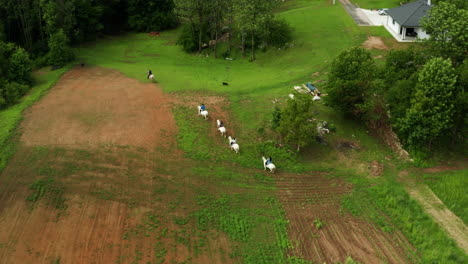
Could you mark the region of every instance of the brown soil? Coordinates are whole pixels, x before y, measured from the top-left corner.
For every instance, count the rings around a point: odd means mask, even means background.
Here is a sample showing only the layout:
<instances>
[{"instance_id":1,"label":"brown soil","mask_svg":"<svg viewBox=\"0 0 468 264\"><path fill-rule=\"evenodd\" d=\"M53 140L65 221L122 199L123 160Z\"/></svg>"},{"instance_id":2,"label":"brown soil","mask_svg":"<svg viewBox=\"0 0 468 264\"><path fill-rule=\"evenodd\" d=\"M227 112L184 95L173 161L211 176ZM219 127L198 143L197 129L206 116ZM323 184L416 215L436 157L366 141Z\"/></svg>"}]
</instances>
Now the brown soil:
<instances>
[{"instance_id":1,"label":"brown soil","mask_svg":"<svg viewBox=\"0 0 468 264\"><path fill-rule=\"evenodd\" d=\"M279 197L286 211L286 215L290 223L288 232L293 244L290 255L301 257L314 263L331 263L344 262L348 256L363 263L411 263L407 250L411 248L405 237L400 232L386 233L365 221L354 217L347 213L340 210L340 203L343 196L350 192L352 187L348 184L338 179L328 179L319 174L309 175L289 175L281 174L281 178L277 178L277 184ZM324 224L319 230L314 223L317 218Z\"/></svg>"},{"instance_id":2,"label":"brown soil","mask_svg":"<svg viewBox=\"0 0 468 264\"><path fill-rule=\"evenodd\" d=\"M369 36L367 40L362 44L363 47L367 49L374 49L387 50L388 48L380 37L370 36Z\"/></svg>"},{"instance_id":3,"label":"brown soil","mask_svg":"<svg viewBox=\"0 0 468 264\"><path fill-rule=\"evenodd\" d=\"M467 169L468 167L468 159L463 159L459 160L453 161L449 164L445 164L438 166L429 168L425 168L421 170L422 172L429 173L434 173L448 171L460 170Z\"/></svg>"},{"instance_id":4,"label":"brown soil","mask_svg":"<svg viewBox=\"0 0 468 264\"><path fill-rule=\"evenodd\" d=\"M164 135L175 135L177 128L169 106L170 100L156 84L144 83L129 78L118 72L109 69L94 67L92 68L76 68L66 73L45 98L30 108L26 114L22 127L24 132L20 140L27 146L42 145L72 145L97 146L105 144L127 145L138 146L151 149L159 145L168 145L172 139Z\"/></svg>"},{"instance_id":5,"label":"brown soil","mask_svg":"<svg viewBox=\"0 0 468 264\"><path fill-rule=\"evenodd\" d=\"M372 161L369 167L369 176L372 177L376 177L380 176L383 172L384 170L384 166L383 164L378 162L379 161L373 160L375 161Z\"/></svg>"},{"instance_id":6,"label":"brown soil","mask_svg":"<svg viewBox=\"0 0 468 264\"><path fill-rule=\"evenodd\" d=\"M76 68L65 74L55 87L38 103L29 109L21 126L23 132L17 152L0 175L0 263L56 263L116 263L168 263L189 261L193 263L232 263L236 260L229 257L232 247L230 240L222 233L212 230L207 237L200 237L192 222L185 225L174 224L174 217L188 217L189 212L196 208L194 189L205 184L190 177L191 170L190 161L185 160L176 149L175 136L178 131L170 108L178 101L164 94L157 85L133 80L114 70L97 68ZM35 203L24 200L33 192L28 187L37 179L53 176L64 189L66 210L55 209L51 201L45 197ZM222 98L202 98L206 104L220 102ZM194 245L202 238L204 243L197 253ZM191 244L187 245L177 236L187 236ZM195 115L197 102L193 102ZM220 115L228 117L225 112Z\"/></svg>"}]
</instances>

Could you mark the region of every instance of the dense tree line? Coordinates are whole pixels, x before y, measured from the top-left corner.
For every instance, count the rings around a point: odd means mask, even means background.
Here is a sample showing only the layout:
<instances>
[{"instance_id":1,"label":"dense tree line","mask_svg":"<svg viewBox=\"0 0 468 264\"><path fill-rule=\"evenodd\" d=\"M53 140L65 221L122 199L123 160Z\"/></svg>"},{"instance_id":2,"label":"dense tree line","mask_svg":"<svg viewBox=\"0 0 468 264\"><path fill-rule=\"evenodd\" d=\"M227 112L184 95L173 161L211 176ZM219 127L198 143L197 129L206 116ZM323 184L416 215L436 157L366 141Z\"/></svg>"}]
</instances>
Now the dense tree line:
<instances>
[{"instance_id":1,"label":"dense tree line","mask_svg":"<svg viewBox=\"0 0 468 264\"><path fill-rule=\"evenodd\" d=\"M340 54L333 62L328 84L329 92L327 102L347 115L359 118L369 123L383 120L390 123L404 144L414 153L427 153L435 147L452 146L466 141L468 118L468 99L466 91L468 84L468 31L468 11L449 2L439 1L422 21L423 28L431 35L429 39L416 48L389 51L384 66L376 66L369 52L362 48L353 48Z\"/></svg>"},{"instance_id":2,"label":"dense tree line","mask_svg":"<svg viewBox=\"0 0 468 264\"><path fill-rule=\"evenodd\" d=\"M187 52L202 51L202 49L208 49L212 51L215 57L218 55L218 43L225 42L223 56L229 56L234 46L240 46L240 51L242 56L246 56L247 48L250 52L251 60L255 60L255 52L257 48L265 48L269 46L280 47L284 47L291 39L291 28L285 21L276 19L273 14L274 9L278 6L281 1L277 0L175 0L177 14L187 22L178 42Z\"/></svg>"},{"instance_id":3,"label":"dense tree line","mask_svg":"<svg viewBox=\"0 0 468 264\"><path fill-rule=\"evenodd\" d=\"M174 0L36 0L0 0L0 109L15 102L30 88L31 82L30 73L33 67L51 65L57 68L63 66L74 58L70 45L91 41L104 34L115 34L125 30L144 31L157 31L175 27L179 23L174 11Z\"/></svg>"}]
</instances>

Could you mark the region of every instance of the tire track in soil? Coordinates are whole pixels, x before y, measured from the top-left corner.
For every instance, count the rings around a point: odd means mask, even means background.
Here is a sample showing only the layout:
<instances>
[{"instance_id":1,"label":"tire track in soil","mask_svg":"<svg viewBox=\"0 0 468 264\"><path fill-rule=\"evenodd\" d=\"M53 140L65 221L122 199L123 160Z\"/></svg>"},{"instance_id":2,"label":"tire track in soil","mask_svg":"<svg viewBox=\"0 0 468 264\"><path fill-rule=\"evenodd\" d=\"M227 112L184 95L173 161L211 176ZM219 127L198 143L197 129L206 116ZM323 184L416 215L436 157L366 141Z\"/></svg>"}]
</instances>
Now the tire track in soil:
<instances>
[{"instance_id":1,"label":"tire track in soil","mask_svg":"<svg viewBox=\"0 0 468 264\"><path fill-rule=\"evenodd\" d=\"M385 233L373 225L363 220L354 217L348 213L340 210L341 198L352 191L352 186L339 179L327 178L322 173L300 174L275 174L279 198L286 212L286 217L290 222L288 230L289 237L294 246L288 254L300 257L313 262L324 263L330 263L343 262L349 256L363 263L410 263L414 261L408 251L411 247L402 234L398 230L391 234ZM320 219L324 225L318 230L314 223L314 219Z\"/></svg>"}]
</instances>

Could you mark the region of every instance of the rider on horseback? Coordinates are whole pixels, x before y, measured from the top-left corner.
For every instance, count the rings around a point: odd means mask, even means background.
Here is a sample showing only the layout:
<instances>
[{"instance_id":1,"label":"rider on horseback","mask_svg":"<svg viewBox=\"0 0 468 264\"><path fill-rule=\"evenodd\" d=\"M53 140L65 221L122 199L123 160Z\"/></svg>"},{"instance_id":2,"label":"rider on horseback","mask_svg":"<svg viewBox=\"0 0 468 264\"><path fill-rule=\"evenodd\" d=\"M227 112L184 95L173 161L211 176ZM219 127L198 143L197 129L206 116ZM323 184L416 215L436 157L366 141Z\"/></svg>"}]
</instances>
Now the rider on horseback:
<instances>
[{"instance_id":1,"label":"rider on horseback","mask_svg":"<svg viewBox=\"0 0 468 264\"><path fill-rule=\"evenodd\" d=\"M152 71L150 70L149 69L147 79L149 79L152 74Z\"/></svg>"},{"instance_id":2,"label":"rider on horseback","mask_svg":"<svg viewBox=\"0 0 468 264\"><path fill-rule=\"evenodd\" d=\"M200 109L200 114L201 112L206 110L206 108L204 104L201 104Z\"/></svg>"},{"instance_id":3,"label":"rider on horseback","mask_svg":"<svg viewBox=\"0 0 468 264\"><path fill-rule=\"evenodd\" d=\"M232 139L230 143L231 147L233 144L236 144L236 138L232 138Z\"/></svg>"},{"instance_id":4,"label":"rider on horseback","mask_svg":"<svg viewBox=\"0 0 468 264\"><path fill-rule=\"evenodd\" d=\"M265 165L268 165L272 163L272 159L271 156L266 160Z\"/></svg>"}]
</instances>

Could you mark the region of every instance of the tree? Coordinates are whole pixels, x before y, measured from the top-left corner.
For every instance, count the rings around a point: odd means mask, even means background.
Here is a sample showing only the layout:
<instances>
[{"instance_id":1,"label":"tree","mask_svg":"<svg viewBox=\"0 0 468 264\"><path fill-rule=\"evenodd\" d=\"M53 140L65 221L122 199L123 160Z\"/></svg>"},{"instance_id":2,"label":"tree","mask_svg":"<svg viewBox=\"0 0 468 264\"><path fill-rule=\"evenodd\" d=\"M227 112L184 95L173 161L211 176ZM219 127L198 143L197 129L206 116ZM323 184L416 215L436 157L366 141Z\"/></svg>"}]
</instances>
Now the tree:
<instances>
[{"instance_id":1,"label":"tree","mask_svg":"<svg viewBox=\"0 0 468 264\"><path fill-rule=\"evenodd\" d=\"M257 36L262 29L262 25L264 25L266 21L272 20L272 12L278 1L254 0L237 0L235 3L235 8L237 16L238 23L241 30L242 48L243 56L245 56L245 37L248 32L250 34L251 42L251 61L255 60L255 47L256 45L255 40Z\"/></svg>"},{"instance_id":2,"label":"tree","mask_svg":"<svg viewBox=\"0 0 468 264\"><path fill-rule=\"evenodd\" d=\"M411 49L399 50L392 50L387 54L385 64L382 71L384 82L381 86L384 88L383 93L385 97L385 102L389 111L391 120L395 120L404 117L407 109L411 107L411 99L415 91L415 87L417 82L417 71L424 65L426 58L421 51L410 48Z\"/></svg>"},{"instance_id":3,"label":"tree","mask_svg":"<svg viewBox=\"0 0 468 264\"><path fill-rule=\"evenodd\" d=\"M27 52L22 48L17 48L15 52L11 55L9 65L8 75L8 79L16 82L20 84L30 85L32 82L31 71L32 73L32 63Z\"/></svg>"},{"instance_id":4,"label":"tree","mask_svg":"<svg viewBox=\"0 0 468 264\"><path fill-rule=\"evenodd\" d=\"M137 31L158 31L173 28L178 24L177 18L174 12L175 5L173 0L128 0L128 23L130 28Z\"/></svg>"},{"instance_id":5,"label":"tree","mask_svg":"<svg viewBox=\"0 0 468 264\"><path fill-rule=\"evenodd\" d=\"M427 42L429 45L438 56L452 58L457 65L463 61L468 51L468 31L466 30L468 27L468 10L464 9L457 9L455 5L445 2L441 2L437 5L432 7L427 15L421 19L421 25L426 32L430 34L430 38Z\"/></svg>"},{"instance_id":6,"label":"tree","mask_svg":"<svg viewBox=\"0 0 468 264\"><path fill-rule=\"evenodd\" d=\"M430 149L432 144L453 126L454 122L455 105L459 92L456 86L456 75L449 59L435 58L428 61L420 71L418 75L418 81L415 94L411 101L411 108L407 110L406 116L397 121L397 127L405 142L412 148L421 148L427 143Z\"/></svg>"},{"instance_id":7,"label":"tree","mask_svg":"<svg viewBox=\"0 0 468 264\"><path fill-rule=\"evenodd\" d=\"M365 102L365 100L370 94L372 86L373 75L376 69L370 53L364 49L359 47L355 47L341 53L332 63L331 69L329 77L327 103L335 107L339 110L346 114L352 114L358 117L362 112L359 106Z\"/></svg>"},{"instance_id":8,"label":"tree","mask_svg":"<svg viewBox=\"0 0 468 264\"><path fill-rule=\"evenodd\" d=\"M49 39L49 59L51 65L60 67L65 65L68 62L74 59L74 55L72 51L68 45L68 39L63 30L61 29L56 33L51 35Z\"/></svg>"},{"instance_id":9,"label":"tree","mask_svg":"<svg viewBox=\"0 0 468 264\"><path fill-rule=\"evenodd\" d=\"M285 142L296 145L297 152L300 148L308 145L315 139L316 133L316 123L311 120L313 120L312 109L312 102L310 95L295 93L295 99L288 100L285 108L281 111L280 116L279 126L277 129L282 136Z\"/></svg>"}]
</instances>

